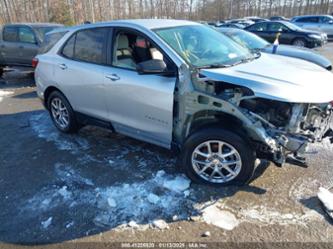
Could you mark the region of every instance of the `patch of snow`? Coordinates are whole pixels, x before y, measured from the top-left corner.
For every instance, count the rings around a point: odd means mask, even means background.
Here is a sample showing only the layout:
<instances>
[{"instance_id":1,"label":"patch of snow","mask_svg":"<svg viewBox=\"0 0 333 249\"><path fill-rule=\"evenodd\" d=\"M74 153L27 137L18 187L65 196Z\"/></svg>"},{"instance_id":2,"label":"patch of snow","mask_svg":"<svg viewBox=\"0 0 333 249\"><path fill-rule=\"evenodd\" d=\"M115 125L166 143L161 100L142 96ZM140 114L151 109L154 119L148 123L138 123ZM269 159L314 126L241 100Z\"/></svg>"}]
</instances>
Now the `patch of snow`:
<instances>
[{"instance_id":1,"label":"patch of snow","mask_svg":"<svg viewBox=\"0 0 333 249\"><path fill-rule=\"evenodd\" d=\"M320 187L317 195L319 199L323 204L328 211L333 211L333 193L332 193L328 190L322 187Z\"/></svg>"},{"instance_id":2,"label":"patch of snow","mask_svg":"<svg viewBox=\"0 0 333 249\"><path fill-rule=\"evenodd\" d=\"M113 198L109 197L107 200L109 206L113 208L117 206L116 202Z\"/></svg>"},{"instance_id":3,"label":"patch of snow","mask_svg":"<svg viewBox=\"0 0 333 249\"><path fill-rule=\"evenodd\" d=\"M0 90L0 103L2 101L4 97L14 94L14 92L12 91Z\"/></svg>"},{"instance_id":4,"label":"patch of snow","mask_svg":"<svg viewBox=\"0 0 333 249\"><path fill-rule=\"evenodd\" d=\"M169 225L163 220L161 219L157 219L159 220L154 220L152 224L153 224L153 226L161 230L168 229L169 229Z\"/></svg>"},{"instance_id":5,"label":"patch of snow","mask_svg":"<svg viewBox=\"0 0 333 249\"><path fill-rule=\"evenodd\" d=\"M30 123L33 130L37 134L39 138L42 138L49 142L53 142L59 150L69 151L73 154L84 153L83 151L90 149L90 145L89 145L88 141L79 136L71 135L65 135L60 133L55 127L52 123L51 119L48 114L45 112L40 114L32 115L30 119Z\"/></svg>"},{"instance_id":6,"label":"patch of snow","mask_svg":"<svg viewBox=\"0 0 333 249\"><path fill-rule=\"evenodd\" d=\"M128 224L129 228L130 227L135 229L140 227L139 226L135 221L130 221Z\"/></svg>"},{"instance_id":7,"label":"patch of snow","mask_svg":"<svg viewBox=\"0 0 333 249\"><path fill-rule=\"evenodd\" d=\"M62 188L58 190L58 192L65 200L70 199L71 195L71 193L67 190L67 186L63 186Z\"/></svg>"},{"instance_id":8,"label":"patch of snow","mask_svg":"<svg viewBox=\"0 0 333 249\"><path fill-rule=\"evenodd\" d=\"M50 217L46 220L41 222L42 227L45 229L49 227L51 225L52 221L52 219L54 218Z\"/></svg>"},{"instance_id":9,"label":"patch of snow","mask_svg":"<svg viewBox=\"0 0 333 249\"><path fill-rule=\"evenodd\" d=\"M160 199L158 196L152 193L150 193L147 198L149 202L153 204L157 204Z\"/></svg>"},{"instance_id":10,"label":"patch of snow","mask_svg":"<svg viewBox=\"0 0 333 249\"><path fill-rule=\"evenodd\" d=\"M216 205L212 205L207 207L206 207L203 211L202 215L203 219L206 223L211 224L226 230L232 230L239 225L239 222L235 215L228 211L219 209Z\"/></svg>"},{"instance_id":11,"label":"patch of snow","mask_svg":"<svg viewBox=\"0 0 333 249\"><path fill-rule=\"evenodd\" d=\"M190 195L190 191L189 190L185 190L184 193L184 197L188 197Z\"/></svg>"},{"instance_id":12,"label":"patch of snow","mask_svg":"<svg viewBox=\"0 0 333 249\"><path fill-rule=\"evenodd\" d=\"M177 176L177 177L173 179L167 180L164 181L163 186L164 187L172 191L179 192L180 192L184 191L190 187L190 184L191 182L187 177L183 176Z\"/></svg>"},{"instance_id":13,"label":"patch of snow","mask_svg":"<svg viewBox=\"0 0 333 249\"><path fill-rule=\"evenodd\" d=\"M263 224L271 225L275 224L284 225L296 224L297 225L305 225L311 220L319 220L323 218L316 211L312 210L307 211L303 214L299 213L281 213L280 211L269 209L263 206L255 206L250 209L243 210L238 214L242 217L241 221L246 222L252 222L257 223L259 222Z\"/></svg>"},{"instance_id":14,"label":"patch of snow","mask_svg":"<svg viewBox=\"0 0 333 249\"><path fill-rule=\"evenodd\" d=\"M66 226L66 230L67 229L73 226L74 224L73 220L72 222L71 222L67 224L66 224L65 228Z\"/></svg>"}]
</instances>

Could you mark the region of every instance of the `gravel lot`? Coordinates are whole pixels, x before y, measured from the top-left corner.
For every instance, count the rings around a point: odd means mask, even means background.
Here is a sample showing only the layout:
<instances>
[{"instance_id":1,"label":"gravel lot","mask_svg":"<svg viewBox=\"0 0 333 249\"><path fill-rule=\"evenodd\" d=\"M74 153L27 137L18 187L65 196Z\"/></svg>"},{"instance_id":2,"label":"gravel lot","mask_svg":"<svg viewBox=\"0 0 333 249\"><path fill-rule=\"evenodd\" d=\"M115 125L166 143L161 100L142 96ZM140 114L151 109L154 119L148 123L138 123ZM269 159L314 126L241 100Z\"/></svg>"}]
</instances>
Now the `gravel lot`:
<instances>
[{"instance_id":1,"label":"gravel lot","mask_svg":"<svg viewBox=\"0 0 333 249\"><path fill-rule=\"evenodd\" d=\"M333 248L333 224L324 213L316 196L319 186L333 187L333 147L327 143L312 148L312 154L308 155L309 168L304 168L290 165L280 168L265 162L258 164L254 180L248 186L240 187L214 188L192 184L188 187L189 182L175 166L175 155L166 150L95 127L86 127L75 135L60 134L53 126L47 113L36 96L33 80L27 76L26 72L14 71L6 74L4 80L0 84L0 220L0 247L20 247L24 244L45 244L41 247L66 247L66 242L90 242L94 244L83 243L79 246L121 246L117 244L102 244L110 242L200 242L203 249L206 242L298 242L288 245L298 247L302 245L312 248ZM333 42L318 51L333 60ZM251 244L264 248L267 244ZM300 244L299 243L310 242L316 244ZM283 247L279 244L273 244L277 247ZM202 236L207 231L209 236ZM231 244L223 244L225 248Z\"/></svg>"}]
</instances>

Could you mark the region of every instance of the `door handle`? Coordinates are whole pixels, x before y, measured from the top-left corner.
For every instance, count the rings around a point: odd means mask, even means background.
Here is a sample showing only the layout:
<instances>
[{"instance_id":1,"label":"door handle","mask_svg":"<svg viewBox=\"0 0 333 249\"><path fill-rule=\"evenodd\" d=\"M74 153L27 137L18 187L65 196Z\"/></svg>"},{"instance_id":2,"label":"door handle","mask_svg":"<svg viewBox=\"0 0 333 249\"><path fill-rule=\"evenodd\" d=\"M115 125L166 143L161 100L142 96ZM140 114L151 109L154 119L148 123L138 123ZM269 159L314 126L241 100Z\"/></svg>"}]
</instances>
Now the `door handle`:
<instances>
[{"instance_id":1,"label":"door handle","mask_svg":"<svg viewBox=\"0 0 333 249\"><path fill-rule=\"evenodd\" d=\"M18 47L21 49L25 48L21 45Z\"/></svg>"},{"instance_id":2,"label":"door handle","mask_svg":"<svg viewBox=\"0 0 333 249\"><path fill-rule=\"evenodd\" d=\"M64 70L67 69L67 68L66 64L60 64L58 65L60 69Z\"/></svg>"},{"instance_id":3,"label":"door handle","mask_svg":"<svg viewBox=\"0 0 333 249\"><path fill-rule=\"evenodd\" d=\"M120 77L116 74L110 74L112 75L107 75L105 76L106 78L111 80L114 81L120 80Z\"/></svg>"}]
</instances>

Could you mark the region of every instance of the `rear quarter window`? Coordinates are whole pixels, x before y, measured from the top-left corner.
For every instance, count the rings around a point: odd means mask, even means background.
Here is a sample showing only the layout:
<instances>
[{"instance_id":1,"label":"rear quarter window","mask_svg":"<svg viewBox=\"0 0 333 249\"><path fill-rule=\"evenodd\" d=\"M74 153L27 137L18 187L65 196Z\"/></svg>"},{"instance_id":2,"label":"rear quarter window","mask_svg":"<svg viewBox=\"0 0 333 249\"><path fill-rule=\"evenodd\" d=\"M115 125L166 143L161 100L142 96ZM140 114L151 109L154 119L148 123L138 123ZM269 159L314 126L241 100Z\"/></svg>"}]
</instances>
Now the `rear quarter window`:
<instances>
[{"instance_id":1,"label":"rear quarter window","mask_svg":"<svg viewBox=\"0 0 333 249\"><path fill-rule=\"evenodd\" d=\"M18 28L16 27L4 27L3 32L3 40L9 42L17 42L18 40Z\"/></svg>"},{"instance_id":2,"label":"rear quarter window","mask_svg":"<svg viewBox=\"0 0 333 249\"><path fill-rule=\"evenodd\" d=\"M68 32L66 31L62 32L59 32L50 34L45 36L44 40L39 50L39 54L43 54L48 52L63 36Z\"/></svg>"},{"instance_id":3,"label":"rear quarter window","mask_svg":"<svg viewBox=\"0 0 333 249\"><path fill-rule=\"evenodd\" d=\"M66 43L61 53L64 56L70 59L98 64L106 64L106 58L105 47L109 29L107 28L94 28L90 29L79 31L70 38Z\"/></svg>"}]
</instances>

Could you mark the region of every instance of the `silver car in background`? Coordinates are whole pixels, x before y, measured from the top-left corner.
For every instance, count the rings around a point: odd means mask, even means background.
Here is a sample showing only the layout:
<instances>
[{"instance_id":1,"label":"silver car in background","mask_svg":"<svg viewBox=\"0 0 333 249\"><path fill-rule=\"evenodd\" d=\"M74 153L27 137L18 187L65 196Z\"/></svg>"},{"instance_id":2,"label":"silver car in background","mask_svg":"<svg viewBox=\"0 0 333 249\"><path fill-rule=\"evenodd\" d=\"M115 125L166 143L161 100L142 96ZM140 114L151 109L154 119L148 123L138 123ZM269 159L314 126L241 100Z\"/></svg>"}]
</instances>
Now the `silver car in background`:
<instances>
[{"instance_id":1,"label":"silver car in background","mask_svg":"<svg viewBox=\"0 0 333 249\"><path fill-rule=\"evenodd\" d=\"M179 164L187 175L194 181L218 186L245 183L250 180L254 172L256 158L268 159L279 165L284 164L291 155L297 162L303 163L302 155L306 150L309 143L321 142L324 137L333 138L331 123L333 110L333 74L315 64L302 60L276 55L253 52L212 28L197 23L186 21L152 19L154 20L125 20L79 26L69 29L52 48L36 57L37 65L35 76L38 95L48 110L55 126L63 133L76 132L82 126L92 124L109 128L116 132L169 149L175 149L179 155Z\"/></svg>"},{"instance_id":2,"label":"silver car in background","mask_svg":"<svg viewBox=\"0 0 333 249\"><path fill-rule=\"evenodd\" d=\"M305 29L318 31L323 32L327 34L329 40L333 40L333 17L329 15L307 15L305 16L299 16L292 18L291 22L292 22L298 26L303 28Z\"/></svg>"}]
</instances>

